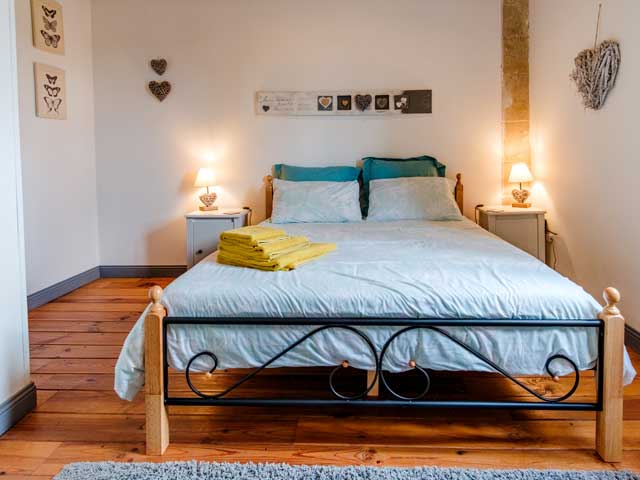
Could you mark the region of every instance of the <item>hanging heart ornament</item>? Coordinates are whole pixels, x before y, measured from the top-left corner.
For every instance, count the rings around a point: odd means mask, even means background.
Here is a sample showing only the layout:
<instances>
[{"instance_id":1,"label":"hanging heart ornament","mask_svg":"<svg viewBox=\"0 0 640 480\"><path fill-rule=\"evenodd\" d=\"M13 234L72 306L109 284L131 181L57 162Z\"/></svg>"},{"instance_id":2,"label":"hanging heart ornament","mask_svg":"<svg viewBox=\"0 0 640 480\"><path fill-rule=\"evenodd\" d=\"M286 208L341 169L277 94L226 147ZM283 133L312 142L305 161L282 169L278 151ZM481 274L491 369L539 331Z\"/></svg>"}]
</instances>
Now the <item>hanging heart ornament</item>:
<instances>
[{"instance_id":1,"label":"hanging heart ornament","mask_svg":"<svg viewBox=\"0 0 640 480\"><path fill-rule=\"evenodd\" d=\"M621 58L619 42L613 41L604 41L592 49L587 49L580 52L574 61L575 67L570 78L575 82L579 93L582 97L584 106L598 111L604 104L608 94L615 84Z\"/></svg>"},{"instance_id":2,"label":"hanging heart ornament","mask_svg":"<svg viewBox=\"0 0 640 480\"><path fill-rule=\"evenodd\" d=\"M154 59L150 61L150 65L153 70L159 75L163 75L165 72L167 68L167 63L166 59Z\"/></svg>"},{"instance_id":3,"label":"hanging heart ornament","mask_svg":"<svg viewBox=\"0 0 640 480\"><path fill-rule=\"evenodd\" d=\"M359 94L355 96L355 103L359 110L363 111L367 109L370 105L372 101L372 96L369 94L365 95L361 95Z\"/></svg>"},{"instance_id":4,"label":"hanging heart ornament","mask_svg":"<svg viewBox=\"0 0 640 480\"><path fill-rule=\"evenodd\" d=\"M171 90L171 85L168 81L164 81L160 83L155 81L151 81L148 85L149 89L153 94L159 101L163 101L167 97Z\"/></svg>"}]
</instances>

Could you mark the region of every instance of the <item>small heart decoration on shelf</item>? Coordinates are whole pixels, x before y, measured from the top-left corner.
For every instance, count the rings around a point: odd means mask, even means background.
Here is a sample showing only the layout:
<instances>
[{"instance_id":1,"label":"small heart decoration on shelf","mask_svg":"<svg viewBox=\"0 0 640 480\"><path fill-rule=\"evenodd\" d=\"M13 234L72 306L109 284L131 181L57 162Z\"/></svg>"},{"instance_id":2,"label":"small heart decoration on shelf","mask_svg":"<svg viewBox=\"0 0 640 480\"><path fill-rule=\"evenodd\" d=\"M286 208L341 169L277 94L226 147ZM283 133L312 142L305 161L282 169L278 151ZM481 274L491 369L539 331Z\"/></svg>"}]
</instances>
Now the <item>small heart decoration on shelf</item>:
<instances>
[{"instance_id":1,"label":"small heart decoration on shelf","mask_svg":"<svg viewBox=\"0 0 640 480\"><path fill-rule=\"evenodd\" d=\"M161 58L159 59L154 59L150 61L150 65L153 70L159 75L163 75L165 72L167 68L168 64L166 60L166 59Z\"/></svg>"},{"instance_id":2,"label":"small heart decoration on shelf","mask_svg":"<svg viewBox=\"0 0 640 480\"><path fill-rule=\"evenodd\" d=\"M372 96L369 94L363 95L357 94L355 97L355 103L359 110L363 111L367 109L371 104L372 100Z\"/></svg>"},{"instance_id":3,"label":"small heart decoration on shelf","mask_svg":"<svg viewBox=\"0 0 640 480\"><path fill-rule=\"evenodd\" d=\"M158 100L162 102L168 95L171 91L171 85L168 81L164 81L160 83L155 81L151 81L148 85L150 91Z\"/></svg>"},{"instance_id":4,"label":"small heart decoration on shelf","mask_svg":"<svg viewBox=\"0 0 640 480\"><path fill-rule=\"evenodd\" d=\"M332 104L333 98L330 96L322 96L321 98L320 96L318 100L321 106L326 109L327 108Z\"/></svg>"}]
</instances>

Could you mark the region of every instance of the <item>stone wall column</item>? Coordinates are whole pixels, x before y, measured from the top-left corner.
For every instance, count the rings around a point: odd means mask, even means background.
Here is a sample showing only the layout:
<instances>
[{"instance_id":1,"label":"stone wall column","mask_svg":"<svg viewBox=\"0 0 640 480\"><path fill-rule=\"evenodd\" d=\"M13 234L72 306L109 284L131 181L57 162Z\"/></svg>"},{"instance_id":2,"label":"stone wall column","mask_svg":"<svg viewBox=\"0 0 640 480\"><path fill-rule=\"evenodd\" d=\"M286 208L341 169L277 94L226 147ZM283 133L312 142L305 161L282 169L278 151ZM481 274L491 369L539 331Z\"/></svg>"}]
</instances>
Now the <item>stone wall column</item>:
<instances>
[{"instance_id":1,"label":"stone wall column","mask_svg":"<svg viewBox=\"0 0 640 480\"><path fill-rule=\"evenodd\" d=\"M524 162L530 165L529 114L529 0L503 0L502 7L502 96L503 168L503 203L512 203L511 191L514 186L507 182L511 167L515 163Z\"/></svg>"}]
</instances>

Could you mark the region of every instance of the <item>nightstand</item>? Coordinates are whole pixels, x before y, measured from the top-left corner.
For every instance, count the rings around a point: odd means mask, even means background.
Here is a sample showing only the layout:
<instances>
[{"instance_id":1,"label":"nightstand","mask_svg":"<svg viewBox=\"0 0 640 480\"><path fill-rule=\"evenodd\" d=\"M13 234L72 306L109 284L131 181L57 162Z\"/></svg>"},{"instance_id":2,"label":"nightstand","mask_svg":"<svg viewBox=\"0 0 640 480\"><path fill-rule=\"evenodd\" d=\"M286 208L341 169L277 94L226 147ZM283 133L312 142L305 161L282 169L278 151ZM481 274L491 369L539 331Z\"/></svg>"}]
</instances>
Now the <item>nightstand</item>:
<instances>
[{"instance_id":1,"label":"nightstand","mask_svg":"<svg viewBox=\"0 0 640 480\"><path fill-rule=\"evenodd\" d=\"M190 268L204 258L217 249L220 234L224 231L248 225L248 218L249 210L245 209L226 209L222 208L214 211L195 211L186 215L187 229L187 266ZM228 212L239 212L241 213L225 213Z\"/></svg>"},{"instance_id":2,"label":"nightstand","mask_svg":"<svg viewBox=\"0 0 640 480\"><path fill-rule=\"evenodd\" d=\"M478 208L479 217L478 221L480 226L515 246L531 254L543 262L546 260L545 241L545 210L532 207L528 208L516 208L509 206L487 206Z\"/></svg>"}]
</instances>

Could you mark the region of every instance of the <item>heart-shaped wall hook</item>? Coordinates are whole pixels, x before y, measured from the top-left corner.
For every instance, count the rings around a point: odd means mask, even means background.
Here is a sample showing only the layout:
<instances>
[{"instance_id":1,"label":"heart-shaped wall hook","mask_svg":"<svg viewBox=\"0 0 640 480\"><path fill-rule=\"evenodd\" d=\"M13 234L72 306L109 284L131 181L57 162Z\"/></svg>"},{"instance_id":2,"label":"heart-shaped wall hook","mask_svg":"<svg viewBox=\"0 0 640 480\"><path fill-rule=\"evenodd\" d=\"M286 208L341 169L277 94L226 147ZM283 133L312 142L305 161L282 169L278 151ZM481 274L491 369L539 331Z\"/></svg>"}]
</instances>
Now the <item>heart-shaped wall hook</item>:
<instances>
[{"instance_id":1,"label":"heart-shaped wall hook","mask_svg":"<svg viewBox=\"0 0 640 480\"><path fill-rule=\"evenodd\" d=\"M171 85L168 81L164 81L160 83L155 81L151 81L148 85L149 89L153 94L159 101L163 101L167 97L171 90Z\"/></svg>"},{"instance_id":2,"label":"heart-shaped wall hook","mask_svg":"<svg viewBox=\"0 0 640 480\"><path fill-rule=\"evenodd\" d=\"M359 110L363 111L367 109L371 104L372 100L372 96L370 94L362 95L359 94L355 96L355 103Z\"/></svg>"},{"instance_id":3,"label":"heart-shaped wall hook","mask_svg":"<svg viewBox=\"0 0 640 480\"><path fill-rule=\"evenodd\" d=\"M159 59L154 59L150 61L150 65L153 70L159 75L163 75L165 72L167 68L167 63L166 59L161 58Z\"/></svg>"},{"instance_id":4,"label":"heart-shaped wall hook","mask_svg":"<svg viewBox=\"0 0 640 480\"><path fill-rule=\"evenodd\" d=\"M602 108L609 92L615 84L621 58L619 43L614 41L604 41L593 49L587 49L580 52L574 61L575 67L571 75L583 100L584 107L596 110Z\"/></svg>"}]
</instances>

